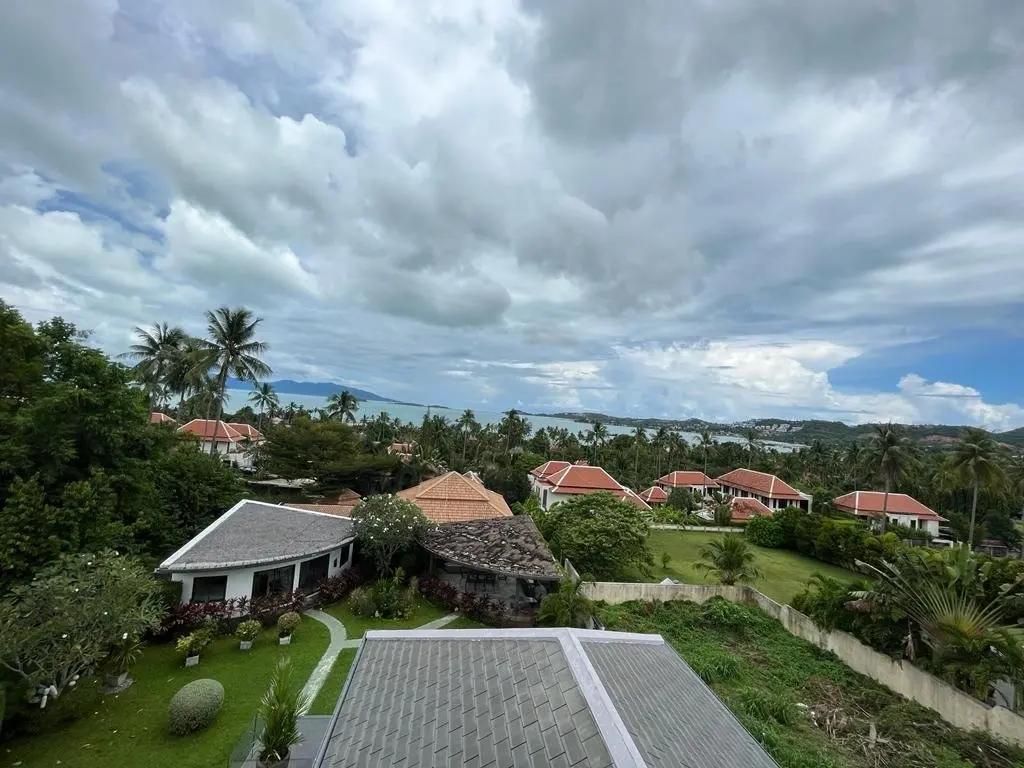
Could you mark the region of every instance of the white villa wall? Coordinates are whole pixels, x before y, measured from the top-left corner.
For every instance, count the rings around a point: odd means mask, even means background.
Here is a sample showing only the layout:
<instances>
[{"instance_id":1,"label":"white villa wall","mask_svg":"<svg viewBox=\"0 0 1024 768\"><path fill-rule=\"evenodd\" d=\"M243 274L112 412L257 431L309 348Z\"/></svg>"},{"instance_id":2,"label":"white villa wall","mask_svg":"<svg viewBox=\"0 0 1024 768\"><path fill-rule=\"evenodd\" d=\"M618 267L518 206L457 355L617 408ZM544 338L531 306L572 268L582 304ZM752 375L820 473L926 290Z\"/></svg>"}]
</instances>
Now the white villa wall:
<instances>
[{"instance_id":1,"label":"white villa wall","mask_svg":"<svg viewBox=\"0 0 1024 768\"><path fill-rule=\"evenodd\" d=\"M245 469L252 467L252 460L251 453L247 450L248 446L242 444L219 441L221 442L202 441L201 445L201 449L203 453L211 454L211 444L213 447L212 451L214 455L227 456L230 463L237 467Z\"/></svg>"},{"instance_id":2,"label":"white villa wall","mask_svg":"<svg viewBox=\"0 0 1024 768\"><path fill-rule=\"evenodd\" d=\"M252 583L255 572L294 565L295 569L292 590L299 588L300 564L321 555L312 556L261 566L203 571L175 572L171 574L171 580L182 583L181 603L191 602L193 577L211 577L227 575L225 599L251 598ZM328 577L335 577L351 565L353 547L347 544L330 551ZM346 549L348 550L346 560L343 556Z\"/></svg>"}]
</instances>

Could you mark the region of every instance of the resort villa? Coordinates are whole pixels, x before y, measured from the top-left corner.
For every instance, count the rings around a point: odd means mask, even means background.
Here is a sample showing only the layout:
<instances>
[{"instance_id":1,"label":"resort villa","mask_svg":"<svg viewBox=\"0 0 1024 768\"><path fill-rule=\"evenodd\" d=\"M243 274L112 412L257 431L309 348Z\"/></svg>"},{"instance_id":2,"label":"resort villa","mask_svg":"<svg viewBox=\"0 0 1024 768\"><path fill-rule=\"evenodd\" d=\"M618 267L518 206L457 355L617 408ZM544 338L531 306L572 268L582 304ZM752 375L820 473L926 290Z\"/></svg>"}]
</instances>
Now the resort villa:
<instances>
[{"instance_id":1,"label":"resort villa","mask_svg":"<svg viewBox=\"0 0 1024 768\"><path fill-rule=\"evenodd\" d=\"M642 500L652 507L658 505L668 502L668 493L661 487L655 485L641 492L639 495Z\"/></svg>"},{"instance_id":2,"label":"resort villa","mask_svg":"<svg viewBox=\"0 0 1024 768\"><path fill-rule=\"evenodd\" d=\"M940 524L948 521L935 512L907 494L889 492L887 502L883 491L854 491L836 498L833 503L837 510L851 514L870 523L872 527L881 528L883 521L883 506L885 510L885 517L891 523L901 524L913 530L923 531L937 538L940 536Z\"/></svg>"},{"instance_id":3,"label":"resort villa","mask_svg":"<svg viewBox=\"0 0 1024 768\"><path fill-rule=\"evenodd\" d=\"M772 511L792 506L796 506L809 511L813 500L811 495L801 492L774 475L743 468L730 471L717 479L719 490L730 497L753 498Z\"/></svg>"},{"instance_id":4,"label":"resort villa","mask_svg":"<svg viewBox=\"0 0 1024 768\"><path fill-rule=\"evenodd\" d=\"M712 491L720 490L717 482L700 471L678 470L669 473L655 481L655 484L664 490L666 494L677 488L682 488L707 496Z\"/></svg>"},{"instance_id":5,"label":"resort villa","mask_svg":"<svg viewBox=\"0 0 1024 768\"><path fill-rule=\"evenodd\" d=\"M512 512L502 495L486 488L475 473L462 474L452 471L398 492L397 496L414 502L429 520L438 524L503 517L512 517Z\"/></svg>"},{"instance_id":6,"label":"resort villa","mask_svg":"<svg viewBox=\"0 0 1024 768\"><path fill-rule=\"evenodd\" d=\"M278 592L288 592L300 589L309 594L322 579L336 576L351 565L354 535L352 522L340 516L243 499L160 564L156 572L182 584L181 603L207 602L231 599L261 597Z\"/></svg>"},{"instance_id":7,"label":"resort villa","mask_svg":"<svg viewBox=\"0 0 1024 768\"><path fill-rule=\"evenodd\" d=\"M177 433L181 435L193 435L199 439L204 452L220 455L224 461L242 469L250 469L253 464L250 448L264 439L261 433L250 425L243 423L231 423L202 419L194 419L178 428Z\"/></svg>"},{"instance_id":8,"label":"resort villa","mask_svg":"<svg viewBox=\"0 0 1024 768\"><path fill-rule=\"evenodd\" d=\"M549 461L530 471L528 478L532 489L537 495L540 501L541 508L546 510L558 502L569 499L576 495L600 492L609 492L647 511L651 509L650 505L633 491L620 483L601 467L590 465L583 461L572 463L565 461Z\"/></svg>"}]
</instances>

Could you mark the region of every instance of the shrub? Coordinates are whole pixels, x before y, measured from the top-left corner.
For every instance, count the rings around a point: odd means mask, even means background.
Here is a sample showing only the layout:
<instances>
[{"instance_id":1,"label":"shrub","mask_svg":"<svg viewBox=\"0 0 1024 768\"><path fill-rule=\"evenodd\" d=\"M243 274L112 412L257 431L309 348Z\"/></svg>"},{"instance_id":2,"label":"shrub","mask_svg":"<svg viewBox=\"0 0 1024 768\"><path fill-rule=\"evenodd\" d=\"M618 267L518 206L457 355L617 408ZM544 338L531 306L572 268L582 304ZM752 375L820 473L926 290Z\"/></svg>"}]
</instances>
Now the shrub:
<instances>
[{"instance_id":1,"label":"shrub","mask_svg":"<svg viewBox=\"0 0 1024 768\"><path fill-rule=\"evenodd\" d=\"M729 679L739 674L741 667L740 659L730 653L712 650L688 658L687 660L692 669L699 675L704 682L709 684Z\"/></svg>"},{"instance_id":2,"label":"shrub","mask_svg":"<svg viewBox=\"0 0 1024 768\"><path fill-rule=\"evenodd\" d=\"M172 697L169 707L169 730L172 735L181 736L201 730L211 725L215 720L224 702L224 689L221 683L212 679L198 679L185 685Z\"/></svg>"},{"instance_id":3,"label":"shrub","mask_svg":"<svg viewBox=\"0 0 1024 768\"><path fill-rule=\"evenodd\" d=\"M380 573L389 573L395 555L414 546L418 534L432 525L414 502L391 495L377 495L364 498L353 511L352 515L355 531L363 551L373 558Z\"/></svg>"},{"instance_id":4,"label":"shrub","mask_svg":"<svg viewBox=\"0 0 1024 768\"><path fill-rule=\"evenodd\" d=\"M415 578L408 587L403 586L404 574L403 569L398 569L393 576L380 579L370 587L357 589L352 594L351 603L353 612L361 616L372 616L382 618L405 618L411 610L418 587Z\"/></svg>"},{"instance_id":5,"label":"shrub","mask_svg":"<svg viewBox=\"0 0 1024 768\"><path fill-rule=\"evenodd\" d=\"M211 644L215 636L214 625L208 623L201 628L194 631L188 635L183 636L178 639L176 643L176 651L183 656L194 656L199 654L207 647Z\"/></svg>"},{"instance_id":6,"label":"shrub","mask_svg":"<svg viewBox=\"0 0 1024 768\"><path fill-rule=\"evenodd\" d=\"M436 577L429 577L419 580L419 589L426 599L436 606L450 610L455 610L458 605L459 591L452 585Z\"/></svg>"},{"instance_id":7,"label":"shrub","mask_svg":"<svg viewBox=\"0 0 1024 768\"><path fill-rule=\"evenodd\" d=\"M781 523L773 518L766 516L756 516L747 523L744 533L751 543L760 546L770 548L778 548L782 546L784 538L784 531Z\"/></svg>"},{"instance_id":8,"label":"shrub","mask_svg":"<svg viewBox=\"0 0 1024 768\"><path fill-rule=\"evenodd\" d=\"M776 692L765 691L747 688L740 691L737 696L740 709L749 715L763 722L773 721L781 725L791 725L797 720L797 709L794 702Z\"/></svg>"},{"instance_id":9,"label":"shrub","mask_svg":"<svg viewBox=\"0 0 1024 768\"><path fill-rule=\"evenodd\" d=\"M370 589L363 587L357 587L349 596L349 604L352 611L355 615L367 617L372 617L376 612L376 606Z\"/></svg>"},{"instance_id":10,"label":"shrub","mask_svg":"<svg viewBox=\"0 0 1024 768\"><path fill-rule=\"evenodd\" d=\"M741 632L750 625L752 618L751 611L722 597L713 597L700 606L700 617L705 623L717 628Z\"/></svg>"},{"instance_id":11,"label":"shrub","mask_svg":"<svg viewBox=\"0 0 1024 768\"><path fill-rule=\"evenodd\" d=\"M282 614L277 621L277 626L279 631L279 635L283 637L291 635L299 625L301 620L301 614L291 611Z\"/></svg>"},{"instance_id":12,"label":"shrub","mask_svg":"<svg viewBox=\"0 0 1024 768\"><path fill-rule=\"evenodd\" d=\"M245 641L254 641L262 629L261 622L251 619L240 623L236 630L236 634L239 639Z\"/></svg>"},{"instance_id":13,"label":"shrub","mask_svg":"<svg viewBox=\"0 0 1024 768\"><path fill-rule=\"evenodd\" d=\"M358 568L352 567L335 576L321 581L317 586L317 604L322 605L329 605L340 601L350 594L362 581L362 575Z\"/></svg>"}]
</instances>

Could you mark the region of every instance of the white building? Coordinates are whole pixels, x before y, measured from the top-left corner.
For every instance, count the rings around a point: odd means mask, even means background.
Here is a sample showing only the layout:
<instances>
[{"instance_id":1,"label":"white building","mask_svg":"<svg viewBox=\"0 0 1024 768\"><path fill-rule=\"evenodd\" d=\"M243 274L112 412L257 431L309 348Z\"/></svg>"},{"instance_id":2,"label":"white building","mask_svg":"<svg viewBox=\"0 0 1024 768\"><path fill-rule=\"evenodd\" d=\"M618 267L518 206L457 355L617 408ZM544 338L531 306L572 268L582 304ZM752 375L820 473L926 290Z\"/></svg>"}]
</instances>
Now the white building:
<instances>
[{"instance_id":1,"label":"white building","mask_svg":"<svg viewBox=\"0 0 1024 768\"><path fill-rule=\"evenodd\" d=\"M812 496L796 489L775 475L739 467L717 478L720 491L730 497L739 498L753 498L771 510L781 509L793 506L810 511L813 500Z\"/></svg>"},{"instance_id":2,"label":"white building","mask_svg":"<svg viewBox=\"0 0 1024 768\"><path fill-rule=\"evenodd\" d=\"M633 491L617 481L601 467L591 466L583 462L571 463L564 461L549 461L531 470L529 474L531 489L537 494L542 508L546 510L555 504L577 495L605 491L621 498L646 511L650 511L651 507Z\"/></svg>"},{"instance_id":3,"label":"white building","mask_svg":"<svg viewBox=\"0 0 1024 768\"><path fill-rule=\"evenodd\" d=\"M937 538L940 536L940 524L948 521L935 512L907 494L889 492L887 501L883 491L855 491L833 499L835 508L866 520L874 527L881 528L883 519L883 507L885 507L885 517L889 522L904 525L914 530L924 531Z\"/></svg>"},{"instance_id":4,"label":"white building","mask_svg":"<svg viewBox=\"0 0 1024 768\"><path fill-rule=\"evenodd\" d=\"M314 592L319 581L339 574L351 565L355 536L352 521L344 517L243 499L169 557L157 569L157 574L169 574L171 580L182 583L182 603L216 601L244 597L249 599L275 593L301 590L307 594Z\"/></svg>"},{"instance_id":5,"label":"white building","mask_svg":"<svg viewBox=\"0 0 1024 768\"><path fill-rule=\"evenodd\" d=\"M223 460L242 469L250 469L253 465L253 448L265 439L260 432L249 424L218 421L202 419L195 419L178 428L177 433L183 435L190 434L198 438L204 452L221 456Z\"/></svg>"},{"instance_id":6,"label":"white building","mask_svg":"<svg viewBox=\"0 0 1024 768\"><path fill-rule=\"evenodd\" d=\"M661 487L667 494L676 488L680 488L706 496L711 492L719 490L719 486L717 482L700 471L679 470L668 473L654 482Z\"/></svg>"}]
</instances>

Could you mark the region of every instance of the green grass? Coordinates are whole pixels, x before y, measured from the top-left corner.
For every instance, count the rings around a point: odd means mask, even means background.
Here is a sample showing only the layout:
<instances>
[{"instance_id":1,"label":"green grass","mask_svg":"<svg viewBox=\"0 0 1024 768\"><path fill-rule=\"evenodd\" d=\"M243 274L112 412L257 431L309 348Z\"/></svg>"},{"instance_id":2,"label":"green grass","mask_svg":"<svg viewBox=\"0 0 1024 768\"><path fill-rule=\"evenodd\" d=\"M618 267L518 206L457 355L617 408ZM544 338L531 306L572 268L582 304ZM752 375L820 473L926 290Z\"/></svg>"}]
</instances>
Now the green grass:
<instances>
[{"instance_id":1,"label":"green grass","mask_svg":"<svg viewBox=\"0 0 1024 768\"><path fill-rule=\"evenodd\" d=\"M750 585L775 600L784 603L789 603L795 595L804 589L808 580L815 572L848 582L859 578L857 574L786 550L753 547L757 557L755 565L761 571L761 578ZM667 576L686 583L708 583L709 579L694 564L700 560L700 547L710 541L724 536L743 535L739 534L719 534L655 529L650 532L648 543L654 557L654 580L660 581ZM667 569L662 567L662 552L666 552L672 557Z\"/></svg>"},{"instance_id":2,"label":"green grass","mask_svg":"<svg viewBox=\"0 0 1024 768\"><path fill-rule=\"evenodd\" d=\"M949 726L935 713L904 699L879 684L852 671L833 656L788 633L780 624L753 607L738 605L717 598L702 606L687 602L635 603L599 607L599 616L609 630L661 633L706 681L783 768L875 768L880 765L907 768L1011 768L1024 765L1024 751L995 742L980 732L966 732ZM873 750L868 745L873 722L879 738Z\"/></svg>"},{"instance_id":3,"label":"green grass","mask_svg":"<svg viewBox=\"0 0 1024 768\"><path fill-rule=\"evenodd\" d=\"M333 714L336 705L356 654L357 649L343 649L335 661L322 687L310 709L310 714Z\"/></svg>"},{"instance_id":4,"label":"green grass","mask_svg":"<svg viewBox=\"0 0 1024 768\"><path fill-rule=\"evenodd\" d=\"M117 768L142 765L146 768L216 768L225 765L235 744L249 726L279 656L290 656L297 681L304 682L329 644L329 632L324 625L305 617L289 646L278 646L275 629L263 632L249 652L239 651L237 637L223 636L202 653L199 666L186 669L170 643L147 647L132 673L136 682L123 693L103 697L94 713L43 734L0 744L0 765L27 768ZM199 678L214 678L225 687L225 702L215 724L208 730L179 739L168 734L167 709L171 697L186 683Z\"/></svg>"},{"instance_id":5,"label":"green grass","mask_svg":"<svg viewBox=\"0 0 1024 768\"><path fill-rule=\"evenodd\" d=\"M450 623L445 625L442 629L484 629L489 628L488 625L482 623L465 617L460 617Z\"/></svg>"},{"instance_id":6,"label":"green grass","mask_svg":"<svg viewBox=\"0 0 1024 768\"><path fill-rule=\"evenodd\" d=\"M447 612L435 607L418 595L412 610L406 619L382 619L357 616L351 611L348 599L326 607L322 609L336 618L344 624L348 639L362 638L367 630L383 629L412 629L447 615Z\"/></svg>"}]
</instances>

